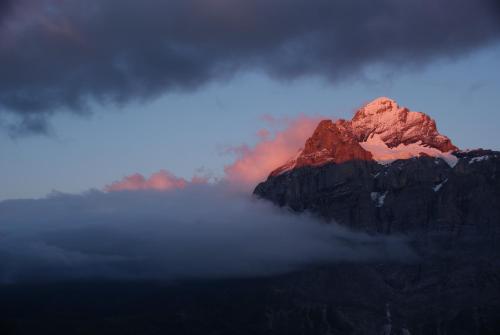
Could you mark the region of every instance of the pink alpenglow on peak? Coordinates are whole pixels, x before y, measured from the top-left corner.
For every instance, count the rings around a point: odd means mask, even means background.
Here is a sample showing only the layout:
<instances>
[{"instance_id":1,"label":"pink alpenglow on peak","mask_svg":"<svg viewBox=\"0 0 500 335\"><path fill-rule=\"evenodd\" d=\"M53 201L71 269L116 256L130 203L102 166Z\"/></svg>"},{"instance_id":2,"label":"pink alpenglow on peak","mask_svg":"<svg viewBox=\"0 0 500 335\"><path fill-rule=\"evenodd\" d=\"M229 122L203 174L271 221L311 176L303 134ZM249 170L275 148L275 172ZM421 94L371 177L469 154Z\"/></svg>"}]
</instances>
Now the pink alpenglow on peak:
<instances>
[{"instance_id":1,"label":"pink alpenglow on peak","mask_svg":"<svg viewBox=\"0 0 500 335\"><path fill-rule=\"evenodd\" d=\"M245 190L253 188L255 184L262 180L272 170L279 166L284 161L295 153L316 126L320 119L315 117L299 116L295 118L277 119L269 117L267 121L274 127L278 126L283 129L275 131L270 131L266 129L262 129L257 132L258 142L253 146L244 146L230 147L225 151L236 154L236 158L234 162L224 167L224 176L219 180L238 190ZM152 190L163 191L172 191L186 188L190 185L208 183L215 180L206 176L196 176L189 180L178 177L166 170L162 170L153 174L149 178L137 173L126 177L109 185L104 188L107 192L122 191Z\"/></svg>"},{"instance_id":2,"label":"pink alpenglow on peak","mask_svg":"<svg viewBox=\"0 0 500 335\"><path fill-rule=\"evenodd\" d=\"M299 150L298 154L270 173L272 177L303 166L319 166L331 163L342 163L355 160L374 160L381 164L389 164L396 160L424 156L429 156L444 159L452 168L458 160L452 153L458 150L449 138L439 133L434 120L424 113L411 111L407 108L399 106L396 101L385 97L380 97L360 108L351 120L338 120L334 122L330 120L324 120L319 123L311 137L306 141L303 149Z\"/></svg>"},{"instance_id":3,"label":"pink alpenglow on peak","mask_svg":"<svg viewBox=\"0 0 500 335\"><path fill-rule=\"evenodd\" d=\"M411 111L407 108L401 108L394 100L383 97L378 98L364 106L357 111L351 122L353 132L358 139L362 142L366 141L371 135L377 135L386 143L388 147L395 147L402 144L406 145L420 141L425 145L439 150L443 152L454 151L459 149L451 143L450 139L440 134L437 130L436 124L434 120L424 113Z\"/></svg>"},{"instance_id":4,"label":"pink alpenglow on peak","mask_svg":"<svg viewBox=\"0 0 500 335\"><path fill-rule=\"evenodd\" d=\"M263 179L271 172L270 176L280 175L294 169L306 166L319 166L332 163L337 164L358 160L367 161L375 161L381 164L389 164L396 160L424 156L436 157L445 161L453 167L458 160L452 153L459 149L452 144L451 140L438 132L435 121L424 113L411 111L407 108L401 107L392 99L382 97L374 100L359 109L351 120L331 120L314 117L300 116L294 119L277 120L269 117L268 122L285 126L281 130L273 132L263 129L257 132L258 142L253 146L230 147L228 151L237 154L236 160L231 164L225 166L222 180L240 189L250 188ZM164 169L146 178L140 174L130 175L105 187L105 191L146 190L155 190L164 191L182 189L191 184L207 183L209 178L194 177L190 180L178 177Z\"/></svg>"}]
</instances>

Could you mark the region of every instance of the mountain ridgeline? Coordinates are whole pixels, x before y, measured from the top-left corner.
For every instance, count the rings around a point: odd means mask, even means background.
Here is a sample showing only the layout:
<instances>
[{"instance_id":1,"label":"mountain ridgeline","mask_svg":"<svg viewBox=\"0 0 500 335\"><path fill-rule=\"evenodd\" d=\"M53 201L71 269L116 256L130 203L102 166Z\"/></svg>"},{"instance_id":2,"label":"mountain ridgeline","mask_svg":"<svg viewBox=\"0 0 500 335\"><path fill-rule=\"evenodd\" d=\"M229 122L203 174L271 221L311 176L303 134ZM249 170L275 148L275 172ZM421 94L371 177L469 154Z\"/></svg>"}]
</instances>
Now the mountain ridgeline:
<instances>
[{"instance_id":1,"label":"mountain ridgeline","mask_svg":"<svg viewBox=\"0 0 500 335\"><path fill-rule=\"evenodd\" d=\"M452 232L476 230L493 237L500 231L500 152L482 149L461 151L445 136L439 134L435 122L427 115L399 107L395 101L387 98L379 98L359 110L351 121L339 120L335 122L322 120L297 156L272 172L266 181L259 184L253 192L258 196L271 201L280 206L287 206L298 212L309 211L325 219L369 232L388 234L446 230Z\"/></svg>"}]
</instances>

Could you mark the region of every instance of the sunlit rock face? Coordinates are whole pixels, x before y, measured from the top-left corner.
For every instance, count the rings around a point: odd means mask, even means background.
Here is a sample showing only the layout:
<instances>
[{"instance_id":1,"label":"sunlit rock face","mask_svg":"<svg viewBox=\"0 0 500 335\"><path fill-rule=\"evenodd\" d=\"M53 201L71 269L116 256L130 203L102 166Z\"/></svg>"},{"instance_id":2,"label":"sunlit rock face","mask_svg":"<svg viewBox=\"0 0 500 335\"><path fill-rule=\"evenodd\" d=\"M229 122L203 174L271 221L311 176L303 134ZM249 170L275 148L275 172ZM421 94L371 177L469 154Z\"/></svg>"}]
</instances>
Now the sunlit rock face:
<instances>
[{"instance_id":1,"label":"sunlit rock face","mask_svg":"<svg viewBox=\"0 0 500 335\"><path fill-rule=\"evenodd\" d=\"M407 108L402 108L392 99L381 97L369 103L357 111L351 122L353 133L360 142L365 142L371 137L378 136L390 149L402 145L408 145L419 142L424 146L437 149L442 152L456 151L458 148L452 144L451 140L438 132L435 121L430 117L424 113L411 111Z\"/></svg>"},{"instance_id":2,"label":"sunlit rock face","mask_svg":"<svg viewBox=\"0 0 500 335\"><path fill-rule=\"evenodd\" d=\"M294 157L275 170L271 172L271 177L294 169L306 166L319 166L331 163L342 163L355 160L376 161L380 163L390 163L398 159L405 159L424 156L438 157L443 159L451 165L456 164L456 157L451 154L459 148L452 144L451 140L438 132L435 121L424 113L410 111L406 108L401 108L395 101L381 96L358 110L352 120L338 120L334 122L330 120L321 121L312 135L306 142L304 148Z\"/></svg>"},{"instance_id":3,"label":"sunlit rock face","mask_svg":"<svg viewBox=\"0 0 500 335\"><path fill-rule=\"evenodd\" d=\"M344 121L338 121L334 123L330 120L322 120L319 124L311 137L307 140L303 149L299 151L298 155L271 173L272 176L277 175L295 168L306 166L319 166L330 163L340 163L353 160L372 160L372 154L362 148L358 141L354 136L348 123Z\"/></svg>"},{"instance_id":4,"label":"sunlit rock face","mask_svg":"<svg viewBox=\"0 0 500 335\"><path fill-rule=\"evenodd\" d=\"M378 98L357 111L351 121L339 120L335 122L328 120L321 121L298 155L271 173L267 180L257 186L254 193L279 205L289 207L296 211L310 211L328 220L332 220L365 231L385 233L446 229L453 230L469 227L490 232L498 228L497 220L500 215L500 180L497 175L500 170L500 153L486 150L460 151L451 140L437 131L436 123L428 115L399 107L395 101L387 98Z\"/></svg>"}]
</instances>

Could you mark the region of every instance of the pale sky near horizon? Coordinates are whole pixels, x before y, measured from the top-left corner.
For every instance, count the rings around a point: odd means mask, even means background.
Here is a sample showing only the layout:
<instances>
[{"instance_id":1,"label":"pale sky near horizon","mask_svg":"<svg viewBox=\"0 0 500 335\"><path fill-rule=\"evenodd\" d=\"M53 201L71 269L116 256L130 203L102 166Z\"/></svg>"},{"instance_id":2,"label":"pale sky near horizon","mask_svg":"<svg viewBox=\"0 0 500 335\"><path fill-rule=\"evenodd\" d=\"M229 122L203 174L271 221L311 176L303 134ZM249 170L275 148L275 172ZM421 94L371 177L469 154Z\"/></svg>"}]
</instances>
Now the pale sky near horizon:
<instances>
[{"instance_id":1,"label":"pale sky near horizon","mask_svg":"<svg viewBox=\"0 0 500 335\"><path fill-rule=\"evenodd\" d=\"M193 92L167 94L155 100L130 104L123 107L95 105L90 116L79 117L64 112L51 119L52 134L13 138L2 132L0 143L0 200L19 198L41 197L54 190L71 193L77 193L93 188L100 188L133 172L148 175L161 169L166 169L181 177L189 178L201 169L220 177L224 166L232 161L233 157L223 152L225 148L242 144L254 144L257 140L256 132L267 125L261 116L292 117L299 115L321 115L331 118L350 118L353 112L364 103L379 96L387 96L412 110L425 112L435 119L441 133L448 136L461 148L488 148L500 150L500 45L497 44L455 59L439 60L425 66L412 69L395 70L371 69L364 78L351 79L332 84L313 77L286 82L273 80L261 73L241 73L226 81L213 82Z\"/></svg>"}]
</instances>

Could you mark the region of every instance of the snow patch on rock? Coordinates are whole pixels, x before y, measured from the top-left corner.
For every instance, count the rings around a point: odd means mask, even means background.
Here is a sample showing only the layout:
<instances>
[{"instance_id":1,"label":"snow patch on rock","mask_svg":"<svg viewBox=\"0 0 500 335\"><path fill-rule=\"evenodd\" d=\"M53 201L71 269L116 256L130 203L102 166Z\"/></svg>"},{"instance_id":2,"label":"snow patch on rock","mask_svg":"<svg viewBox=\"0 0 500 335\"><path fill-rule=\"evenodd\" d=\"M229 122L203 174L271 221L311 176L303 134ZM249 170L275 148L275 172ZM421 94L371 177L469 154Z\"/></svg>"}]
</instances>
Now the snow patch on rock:
<instances>
[{"instance_id":1,"label":"snow patch on rock","mask_svg":"<svg viewBox=\"0 0 500 335\"><path fill-rule=\"evenodd\" d=\"M470 160L469 163L470 164L474 164L474 163L488 160L490 157L491 156L485 155L483 156L475 157Z\"/></svg>"},{"instance_id":2,"label":"snow patch on rock","mask_svg":"<svg viewBox=\"0 0 500 335\"><path fill-rule=\"evenodd\" d=\"M402 144L392 148L388 147L378 134L373 134L364 142L360 142L360 144L363 148L371 153L373 157L379 164L386 165L400 159L408 159L416 157L425 156L425 155L442 159L452 168L457 164L458 158L451 153L453 152L442 152L438 149L426 146L420 141L406 145Z\"/></svg>"},{"instance_id":3,"label":"snow patch on rock","mask_svg":"<svg viewBox=\"0 0 500 335\"><path fill-rule=\"evenodd\" d=\"M376 204L376 207L382 207L384 204L386 196L388 192L387 191L383 193L377 192L371 192L370 197L371 195L372 202L373 200Z\"/></svg>"},{"instance_id":4,"label":"snow patch on rock","mask_svg":"<svg viewBox=\"0 0 500 335\"><path fill-rule=\"evenodd\" d=\"M437 185L433 187L434 192L438 192L442 187L448 180L448 179L447 177L444 181Z\"/></svg>"}]
</instances>

